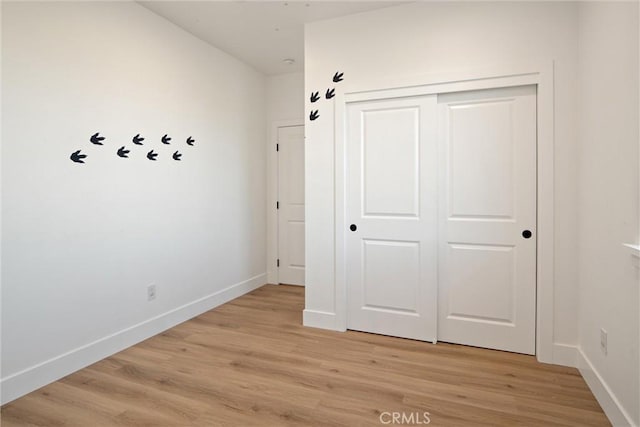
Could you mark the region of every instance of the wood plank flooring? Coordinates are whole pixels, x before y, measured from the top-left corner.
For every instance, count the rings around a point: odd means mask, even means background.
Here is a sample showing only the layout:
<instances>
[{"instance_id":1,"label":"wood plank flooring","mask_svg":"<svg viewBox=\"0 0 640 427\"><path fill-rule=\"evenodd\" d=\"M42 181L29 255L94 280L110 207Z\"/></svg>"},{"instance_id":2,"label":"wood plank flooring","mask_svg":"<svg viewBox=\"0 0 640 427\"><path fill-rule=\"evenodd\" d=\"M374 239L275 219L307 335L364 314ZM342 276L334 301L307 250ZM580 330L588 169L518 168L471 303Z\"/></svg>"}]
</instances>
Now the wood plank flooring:
<instances>
[{"instance_id":1,"label":"wood plank flooring","mask_svg":"<svg viewBox=\"0 0 640 427\"><path fill-rule=\"evenodd\" d=\"M268 285L1 407L2 426L253 426L350 426L405 425L456 426L599 426L610 425L597 402L576 369L541 364L529 356L441 343L433 344L351 331L343 333L301 327L305 290L299 287ZM394 411L398 422L393 424Z\"/></svg>"}]
</instances>

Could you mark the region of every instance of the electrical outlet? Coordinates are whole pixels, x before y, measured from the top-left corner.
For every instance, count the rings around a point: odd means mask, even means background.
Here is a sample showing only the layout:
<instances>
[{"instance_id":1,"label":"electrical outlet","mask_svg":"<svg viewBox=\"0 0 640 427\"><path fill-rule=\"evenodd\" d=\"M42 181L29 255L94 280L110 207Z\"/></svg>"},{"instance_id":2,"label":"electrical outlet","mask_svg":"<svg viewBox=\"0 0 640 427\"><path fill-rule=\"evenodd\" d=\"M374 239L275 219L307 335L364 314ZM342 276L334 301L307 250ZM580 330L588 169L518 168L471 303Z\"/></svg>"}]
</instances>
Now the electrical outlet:
<instances>
[{"instance_id":1,"label":"electrical outlet","mask_svg":"<svg viewBox=\"0 0 640 427\"><path fill-rule=\"evenodd\" d=\"M156 285L154 284L152 284L147 287L147 293L148 301L151 301L155 299L156 297Z\"/></svg>"},{"instance_id":2,"label":"electrical outlet","mask_svg":"<svg viewBox=\"0 0 640 427\"><path fill-rule=\"evenodd\" d=\"M607 344L607 331L601 328L600 333L600 343L601 349L604 355L607 355L608 351Z\"/></svg>"}]
</instances>

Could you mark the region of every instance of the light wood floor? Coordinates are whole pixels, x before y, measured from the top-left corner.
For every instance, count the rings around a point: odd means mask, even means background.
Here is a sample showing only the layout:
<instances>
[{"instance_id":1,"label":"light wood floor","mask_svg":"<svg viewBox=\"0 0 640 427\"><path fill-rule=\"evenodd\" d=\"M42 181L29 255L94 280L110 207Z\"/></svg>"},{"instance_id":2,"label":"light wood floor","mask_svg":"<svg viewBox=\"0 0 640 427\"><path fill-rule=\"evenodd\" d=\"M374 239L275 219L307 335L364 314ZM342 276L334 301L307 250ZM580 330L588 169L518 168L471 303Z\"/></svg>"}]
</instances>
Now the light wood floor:
<instances>
[{"instance_id":1,"label":"light wood floor","mask_svg":"<svg viewBox=\"0 0 640 427\"><path fill-rule=\"evenodd\" d=\"M391 420L391 412L404 412L409 421L426 423L425 411L432 426L600 426L609 424L601 409L576 369L539 364L534 357L448 344L433 344L356 332L341 333L301 327L301 317L304 300L304 288L268 285L6 405L1 410L2 427L23 426L243 426L312 425L375 426Z\"/></svg>"}]
</instances>

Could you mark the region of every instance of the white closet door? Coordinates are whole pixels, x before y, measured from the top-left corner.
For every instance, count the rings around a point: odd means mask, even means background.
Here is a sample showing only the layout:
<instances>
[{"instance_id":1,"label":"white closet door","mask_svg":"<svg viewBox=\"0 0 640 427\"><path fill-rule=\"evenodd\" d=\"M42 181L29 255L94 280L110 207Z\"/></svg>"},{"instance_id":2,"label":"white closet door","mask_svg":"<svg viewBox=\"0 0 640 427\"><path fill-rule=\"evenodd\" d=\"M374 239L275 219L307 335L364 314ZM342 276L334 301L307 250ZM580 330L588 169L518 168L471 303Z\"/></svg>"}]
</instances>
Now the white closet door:
<instances>
[{"instance_id":1,"label":"white closet door","mask_svg":"<svg viewBox=\"0 0 640 427\"><path fill-rule=\"evenodd\" d=\"M418 97L350 103L347 108L347 197L346 274L348 294L347 328L363 331L435 342L437 313L437 180L436 95Z\"/></svg>"},{"instance_id":2,"label":"white closet door","mask_svg":"<svg viewBox=\"0 0 640 427\"><path fill-rule=\"evenodd\" d=\"M278 127L278 196L279 200L278 219L278 234L279 282L285 284L305 285L305 223L304 138L304 126L298 126Z\"/></svg>"},{"instance_id":3,"label":"white closet door","mask_svg":"<svg viewBox=\"0 0 640 427\"><path fill-rule=\"evenodd\" d=\"M438 95L438 112L441 172L439 182L439 299L438 340L530 354L535 352L536 273L536 86L518 87Z\"/></svg>"}]
</instances>

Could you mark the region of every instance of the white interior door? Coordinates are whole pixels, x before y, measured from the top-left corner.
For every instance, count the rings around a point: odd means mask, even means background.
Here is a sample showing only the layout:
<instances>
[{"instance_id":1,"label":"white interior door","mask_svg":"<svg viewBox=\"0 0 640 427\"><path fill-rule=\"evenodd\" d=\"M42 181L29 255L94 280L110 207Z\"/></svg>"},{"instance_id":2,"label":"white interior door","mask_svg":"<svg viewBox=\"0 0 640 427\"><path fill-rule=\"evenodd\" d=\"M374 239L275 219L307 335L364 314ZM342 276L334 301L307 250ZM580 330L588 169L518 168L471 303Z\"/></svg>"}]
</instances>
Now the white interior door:
<instances>
[{"instance_id":1,"label":"white interior door","mask_svg":"<svg viewBox=\"0 0 640 427\"><path fill-rule=\"evenodd\" d=\"M279 267L278 272L279 282L285 284L304 285L305 279L305 220L304 213L305 209L304 154L304 126L288 126L278 128L278 251Z\"/></svg>"},{"instance_id":2,"label":"white interior door","mask_svg":"<svg viewBox=\"0 0 640 427\"><path fill-rule=\"evenodd\" d=\"M435 342L437 313L437 171L437 143L436 132L437 108L436 95L354 103L347 106L347 160L346 211L347 227L346 236L347 326L350 329Z\"/></svg>"},{"instance_id":3,"label":"white interior door","mask_svg":"<svg viewBox=\"0 0 640 427\"><path fill-rule=\"evenodd\" d=\"M438 340L530 354L535 352L536 272L536 86L518 87L438 95L438 112L441 170L439 184L440 223Z\"/></svg>"}]
</instances>

